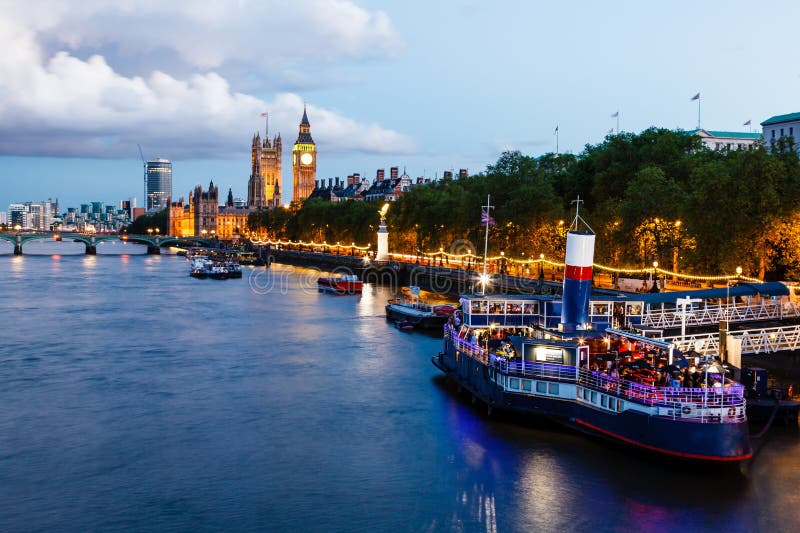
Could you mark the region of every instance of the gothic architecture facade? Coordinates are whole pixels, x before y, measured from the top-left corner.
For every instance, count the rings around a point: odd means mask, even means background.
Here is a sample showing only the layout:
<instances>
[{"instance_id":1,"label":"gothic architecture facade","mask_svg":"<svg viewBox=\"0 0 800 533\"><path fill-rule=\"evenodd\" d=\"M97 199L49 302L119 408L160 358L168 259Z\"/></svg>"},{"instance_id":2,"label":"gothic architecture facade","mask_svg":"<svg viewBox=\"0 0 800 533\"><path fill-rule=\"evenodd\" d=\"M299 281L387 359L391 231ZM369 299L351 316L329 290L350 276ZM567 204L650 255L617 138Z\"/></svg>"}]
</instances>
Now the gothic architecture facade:
<instances>
[{"instance_id":1,"label":"gothic architecture facade","mask_svg":"<svg viewBox=\"0 0 800 533\"><path fill-rule=\"evenodd\" d=\"M228 202L224 205L219 205L219 189L211 181L208 190L204 190L199 184L189 195L188 203L184 203L183 196L176 202L170 202L168 213L169 235L187 237L191 236L209 238L230 239L239 234L246 228L248 215L252 211L245 207L236 207Z\"/></svg>"},{"instance_id":2,"label":"gothic architecture facade","mask_svg":"<svg viewBox=\"0 0 800 533\"><path fill-rule=\"evenodd\" d=\"M306 200L311 194L315 187L317 160L316 146L310 132L311 128L305 107L299 129L299 134L292 151L293 175L293 198L295 203L299 204Z\"/></svg>"},{"instance_id":3,"label":"gothic architecture facade","mask_svg":"<svg viewBox=\"0 0 800 533\"><path fill-rule=\"evenodd\" d=\"M247 206L251 209L257 210L277 207L281 205L281 195L280 186L282 171L282 143L280 134L276 135L271 143L267 134L262 143L259 132L252 138L251 151L251 172L248 183L248 197Z\"/></svg>"}]
</instances>

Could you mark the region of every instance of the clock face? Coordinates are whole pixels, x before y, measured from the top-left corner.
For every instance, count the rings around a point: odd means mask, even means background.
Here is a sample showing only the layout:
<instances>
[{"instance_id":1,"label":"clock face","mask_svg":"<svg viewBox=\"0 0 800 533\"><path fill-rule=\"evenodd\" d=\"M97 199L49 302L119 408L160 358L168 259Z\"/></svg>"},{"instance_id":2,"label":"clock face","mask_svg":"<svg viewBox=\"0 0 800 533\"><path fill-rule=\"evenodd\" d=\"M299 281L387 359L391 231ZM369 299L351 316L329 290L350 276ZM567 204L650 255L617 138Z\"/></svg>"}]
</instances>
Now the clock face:
<instances>
[{"instance_id":1,"label":"clock face","mask_svg":"<svg viewBox=\"0 0 800 533\"><path fill-rule=\"evenodd\" d=\"M303 153L300 157L300 162L305 165L309 165L312 163L313 159L313 155L310 153L305 152L307 153Z\"/></svg>"}]
</instances>

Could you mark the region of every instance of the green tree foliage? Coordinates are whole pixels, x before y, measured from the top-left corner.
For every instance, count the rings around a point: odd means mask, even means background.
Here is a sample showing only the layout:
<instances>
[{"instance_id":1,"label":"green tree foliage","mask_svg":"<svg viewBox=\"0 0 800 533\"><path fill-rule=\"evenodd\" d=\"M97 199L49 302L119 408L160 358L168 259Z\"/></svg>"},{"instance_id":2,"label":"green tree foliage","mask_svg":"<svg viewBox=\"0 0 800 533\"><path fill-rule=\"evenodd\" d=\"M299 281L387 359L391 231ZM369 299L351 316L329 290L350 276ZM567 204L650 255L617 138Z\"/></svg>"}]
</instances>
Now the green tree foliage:
<instances>
[{"instance_id":1,"label":"green tree foliage","mask_svg":"<svg viewBox=\"0 0 800 533\"><path fill-rule=\"evenodd\" d=\"M149 215L143 215L139 217L134 221L128 225L125 231L129 234L138 235L148 235L148 228L155 232L157 227L159 233L164 234L168 233L167 222L167 209L163 210Z\"/></svg>"},{"instance_id":2,"label":"green tree foliage","mask_svg":"<svg viewBox=\"0 0 800 533\"><path fill-rule=\"evenodd\" d=\"M490 193L496 223L489 231L489 254L496 255L501 251L514 258L544 255L558 261L563 260L565 236L575 211L574 200L581 196L581 214L598 234L594 261L616 267L642 268L657 260L665 268L677 265L678 269L702 274L732 272L741 265L746 275L779 277L800 274L800 236L795 235L800 211L800 162L791 141L782 140L769 149L760 144L749 150L713 151L705 148L698 137L679 131L651 128L639 134L625 133L608 136L601 144L587 145L580 154L545 154L536 158L515 151L504 153L483 172L470 177L416 186L393 203L387 216L392 251L407 253L444 250L453 253L482 253L485 227L480 222L481 209ZM312 199L295 212L279 209L251 216L250 227L276 237L321 241L364 244L374 242L380 205L363 202L328 203Z\"/></svg>"}]
</instances>

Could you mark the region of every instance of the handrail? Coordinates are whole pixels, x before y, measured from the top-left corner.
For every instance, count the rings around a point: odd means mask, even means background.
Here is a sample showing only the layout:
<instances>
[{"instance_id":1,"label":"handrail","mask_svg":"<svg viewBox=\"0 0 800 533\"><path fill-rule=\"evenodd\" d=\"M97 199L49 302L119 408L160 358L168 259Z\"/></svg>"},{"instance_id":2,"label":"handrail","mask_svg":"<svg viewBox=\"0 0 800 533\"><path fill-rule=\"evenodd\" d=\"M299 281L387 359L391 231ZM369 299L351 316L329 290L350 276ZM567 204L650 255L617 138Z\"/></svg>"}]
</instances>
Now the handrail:
<instances>
[{"instance_id":1,"label":"handrail","mask_svg":"<svg viewBox=\"0 0 800 533\"><path fill-rule=\"evenodd\" d=\"M478 361L493 367L503 374L521 377L565 381L622 398L635 403L651 407L661 407L673 410L673 417L690 414L695 418L694 412L698 411L701 421L715 422L714 417L708 414L708 409L727 409L725 417L719 417L718 421L723 422L739 421L744 419L744 386L733 381L721 387L699 388L677 387L659 387L610 376L598 371L579 369L566 365L528 361L510 361L492 356L479 346L461 337L450 325L445 324L445 337L452 341L459 352L467 355ZM689 412L678 413L688 408Z\"/></svg>"}]
</instances>

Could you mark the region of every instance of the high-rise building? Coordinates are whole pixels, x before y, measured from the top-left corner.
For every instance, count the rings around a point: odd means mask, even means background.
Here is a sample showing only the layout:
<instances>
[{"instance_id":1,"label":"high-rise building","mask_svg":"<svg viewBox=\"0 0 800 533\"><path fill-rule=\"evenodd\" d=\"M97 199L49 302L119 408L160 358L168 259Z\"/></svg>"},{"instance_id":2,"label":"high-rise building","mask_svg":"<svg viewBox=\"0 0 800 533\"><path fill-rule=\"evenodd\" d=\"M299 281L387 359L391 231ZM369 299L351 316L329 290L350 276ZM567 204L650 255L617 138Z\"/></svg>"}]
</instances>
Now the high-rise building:
<instances>
[{"instance_id":1,"label":"high-rise building","mask_svg":"<svg viewBox=\"0 0 800 533\"><path fill-rule=\"evenodd\" d=\"M280 134L276 135L271 143L267 133L262 143L258 132L253 138L251 148L251 172L248 184L248 207L255 209L273 208L280 205L281 201L280 184L282 173L282 142Z\"/></svg>"},{"instance_id":2,"label":"high-rise building","mask_svg":"<svg viewBox=\"0 0 800 533\"><path fill-rule=\"evenodd\" d=\"M161 158L157 158L146 162L145 166L146 178L145 176L146 188L146 208L148 213L153 212L160 211L167 208L172 194L172 166L169 160Z\"/></svg>"},{"instance_id":3,"label":"high-rise building","mask_svg":"<svg viewBox=\"0 0 800 533\"><path fill-rule=\"evenodd\" d=\"M307 199L314 189L316 175L317 161L316 147L310 132L310 125L305 107L301 122L299 126L299 134L293 148L293 172L294 202L300 203Z\"/></svg>"}]
</instances>

